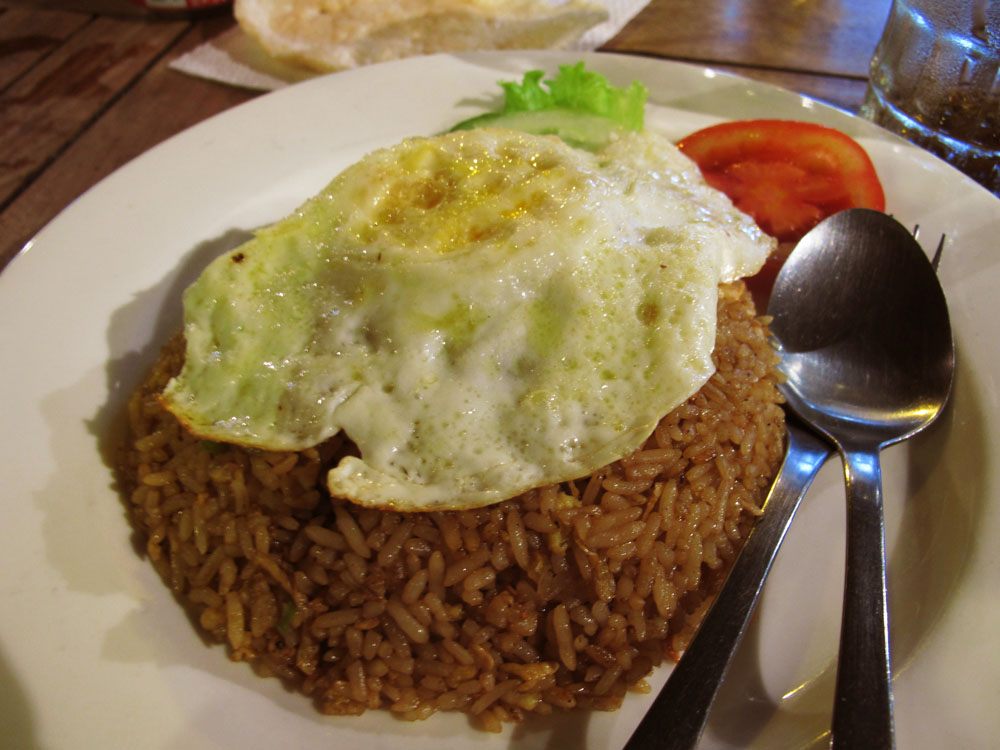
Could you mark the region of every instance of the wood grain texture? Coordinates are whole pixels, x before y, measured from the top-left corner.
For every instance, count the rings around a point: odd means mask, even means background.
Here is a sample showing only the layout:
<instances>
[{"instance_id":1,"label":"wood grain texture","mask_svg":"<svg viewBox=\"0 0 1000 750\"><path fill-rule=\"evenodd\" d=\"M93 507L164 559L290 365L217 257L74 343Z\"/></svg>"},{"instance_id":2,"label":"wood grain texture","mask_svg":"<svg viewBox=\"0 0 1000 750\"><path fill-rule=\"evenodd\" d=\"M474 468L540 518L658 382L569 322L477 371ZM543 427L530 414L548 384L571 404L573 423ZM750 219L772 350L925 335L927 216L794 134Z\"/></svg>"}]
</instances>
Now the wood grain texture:
<instances>
[{"instance_id":1,"label":"wood grain texture","mask_svg":"<svg viewBox=\"0 0 1000 750\"><path fill-rule=\"evenodd\" d=\"M147 67L187 29L187 23L145 23L107 17L95 17L0 94L0 205L5 204L43 167L83 130L118 95L143 74Z\"/></svg>"},{"instance_id":2,"label":"wood grain texture","mask_svg":"<svg viewBox=\"0 0 1000 750\"><path fill-rule=\"evenodd\" d=\"M47 10L70 11L91 15L110 15L135 18L150 16L149 11L131 0L0 0L0 7L22 8L32 10Z\"/></svg>"},{"instance_id":3,"label":"wood grain texture","mask_svg":"<svg viewBox=\"0 0 1000 750\"><path fill-rule=\"evenodd\" d=\"M47 55L52 52L89 21L90 16L86 14L56 11L41 11L13 7L0 9L0 92Z\"/></svg>"},{"instance_id":4,"label":"wood grain texture","mask_svg":"<svg viewBox=\"0 0 1000 750\"><path fill-rule=\"evenodd\" d=\"M869 61L887 17L891 0L663 0L652 2L615 37L604 46L607 50L637 52L683 60L758 67L866 78Z\"/></svg>"},{"instance_id":5,"label":"wood grain texture","mask_svg":"<svg viewBox=\"0 0 1000 750\"><path fill-rule=\"evenodd\" d=\"M183 75L167 68L169 61L218 33L228 20L196 25L126 93L85 130L79 137L0 214L0 269L4 266L39 229L81 193L117 168L169 137L209 117L254 97L255 93Z\"/></svg>"}]
</instances>

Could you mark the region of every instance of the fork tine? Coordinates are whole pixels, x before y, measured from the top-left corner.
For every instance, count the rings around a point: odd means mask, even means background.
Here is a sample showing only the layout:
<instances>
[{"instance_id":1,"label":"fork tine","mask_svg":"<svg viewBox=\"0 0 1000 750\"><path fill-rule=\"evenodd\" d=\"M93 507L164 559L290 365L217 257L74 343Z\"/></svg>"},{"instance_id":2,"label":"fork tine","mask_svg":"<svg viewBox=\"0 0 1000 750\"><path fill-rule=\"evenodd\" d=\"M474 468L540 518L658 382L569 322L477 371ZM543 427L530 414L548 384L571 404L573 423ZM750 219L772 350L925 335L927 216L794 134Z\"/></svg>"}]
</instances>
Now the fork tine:
<instances>
[{"instance_id":1,"label":"fork tine","mask_svg":"<svg viewBox=\"0 0 1000 750\"><path fill-rule=\"evenodd\" d=\"M942 234L931 261L933 269L937 272L946 240L946 235ZM914 224L911 234L914 239L919 241L920 224Z\"/></svg>"},{"instance_id":2,"label":"fork tine","mask_svg":"<svg viewBox=\"0 0 1000 750\"><path fill-rule=\"evenodd\" d=\"M942 255L946 239L946 235L942 234L932 259L932 266L936 272L937 271ZM912 234L913 238L919 241L920 224L915 224L911 234Z\"/></svg>"},{"instance_id":3,"label":"fork tine","mask_svg":"<svg viewBox=\"0 0 1000 750\"><path fill-rule=\"evenodd\" d=\"M932 267L937 271L943 252L946 239L946 235L942 234L932 259Z\"/></svg>"}]
</instances>

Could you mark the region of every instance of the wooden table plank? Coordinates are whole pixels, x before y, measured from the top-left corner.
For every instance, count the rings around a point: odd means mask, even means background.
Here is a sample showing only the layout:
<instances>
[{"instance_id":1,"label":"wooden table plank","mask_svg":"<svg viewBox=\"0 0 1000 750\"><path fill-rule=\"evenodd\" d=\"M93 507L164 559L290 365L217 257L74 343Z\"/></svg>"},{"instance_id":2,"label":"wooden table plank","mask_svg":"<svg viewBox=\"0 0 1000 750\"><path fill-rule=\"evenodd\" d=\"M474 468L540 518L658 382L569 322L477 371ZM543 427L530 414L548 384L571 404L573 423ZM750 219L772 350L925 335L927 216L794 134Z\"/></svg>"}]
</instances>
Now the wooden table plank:
<instances>
[{"instance_id":1,"label":"wooden table plank","mask_svg":"<svg viewBox=\"0 0 1000 750\"><path fill-rule=\"evenodd\" d=\"M650 3L605 47L610 50L636 52L718 65L729 64L867 78L868 63L888 14L891 0L731 0L724 2L707 2L703 0L665 0Z\"/></svg>"},{"instance_id":2,"label":"wooden table plank","mask_svg":"<svg viewBox=\"0 0 1000 750\"><path fill-rule=\"evenodd\" d=\"M19 7L5 8L0 15L0 90L4 89L46 55L54 50L75 32L88 22L89 15L80 13L31 10Z\"/></svg>"},{"instance_id":3,"label":"wooden table plank","mask_svg":"<svg viewBox=\"0 0 1000 750\"><path fill-rule=\"evenodd\" d=\"M147 9L129 0L0 0L0 7L20 7L37 10L54 10L80 12L89 15L109 15L125 17L147 17L151 14Z\"/></svg>"},{"instance_id":4,"label":"wooden table plank","mask_svg":"<svg viewBox=\"0 0 1000 750\"><path fill-rule=\"evenodd\" d=\"M186 22L148 23L109 17L94 17L63 44L0 94L0 206L5 204L48 162L133 81L189 27Z\"/></svg>"},{"instance_id":5,"label":"wooden table plank","mask_svg":"<svg viewBox=\"0 0 1000 750\"><path fill-rule=\"evenodd\" d=\"M216 21L197 24L127 92L69 146L63 154L52 164L0 214L0 270L15 255L28 239L82 192L119 167L165 139L209 117L256 96L253 92L187 76L167 68L169 61L213 36L224 26L225 18Z\"/></svg>"}]
</instances>

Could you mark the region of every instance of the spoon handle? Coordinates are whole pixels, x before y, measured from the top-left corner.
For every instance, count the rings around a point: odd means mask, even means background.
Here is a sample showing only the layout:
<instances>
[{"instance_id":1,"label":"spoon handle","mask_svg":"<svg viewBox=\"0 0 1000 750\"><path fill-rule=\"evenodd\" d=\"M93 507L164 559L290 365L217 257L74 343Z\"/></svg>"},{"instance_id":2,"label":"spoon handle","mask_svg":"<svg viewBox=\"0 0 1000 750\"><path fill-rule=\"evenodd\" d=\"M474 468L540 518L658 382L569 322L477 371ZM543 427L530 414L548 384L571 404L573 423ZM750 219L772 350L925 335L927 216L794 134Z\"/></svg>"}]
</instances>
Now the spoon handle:
<instances>
[{"instance_id":1,"label":"spoon handle","mask_svg":"<svg viewBox=\"0 0 1000 750\"><path fill-rule=\"evenodd\" d=\"M842 446L847 488L847 535L844 602L832 729L832 747L836 750L863 748L875 750L889 750L894 747L890 654L888 636L884 529L880 464L878 450Z\"/></svg>"},{"instance_id":2,"label":"spoon handle","mask_svg":"<svg viewBox=\"0 0 1000 750\"><path fill-rule=\"evenodd\" d=\"M696 746L704 728L709 710L741 638L780 545L803 496L831 451L825 442L789 422L787 455L765 502L765 512L753 529L717 598L667 682L626 745L626 750L655 749L686 750Z\"/></svg>"}]
</instances>

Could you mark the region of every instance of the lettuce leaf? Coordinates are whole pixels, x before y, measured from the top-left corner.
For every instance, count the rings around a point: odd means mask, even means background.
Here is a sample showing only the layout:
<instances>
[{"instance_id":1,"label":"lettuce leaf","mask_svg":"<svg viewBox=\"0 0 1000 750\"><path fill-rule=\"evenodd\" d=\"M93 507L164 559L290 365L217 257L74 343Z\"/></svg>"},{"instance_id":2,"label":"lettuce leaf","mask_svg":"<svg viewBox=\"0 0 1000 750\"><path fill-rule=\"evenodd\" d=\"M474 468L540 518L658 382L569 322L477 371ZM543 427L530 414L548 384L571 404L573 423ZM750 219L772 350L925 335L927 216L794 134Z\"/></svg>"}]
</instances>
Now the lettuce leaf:
<instances>
[{"instance_id":1,"label":"lettuce leaf","mask_svg":"<svg viewBox=\"0 0 1000 750\"><path fill-rule=\"evenodd\" d=\"M607 118L624 130L639 131L643 130L645 106L649 91L637 80L624 89L614 86L602 74L586 70L583 62L560 66L558 74L547 81L543 70L528 71L521 82L499 82L505 93L504 105L501 110L474 117L457 124L452 130L467 129L500 122L507 116L530 112L558 111Z\"/></svg>"}]
</instances>

